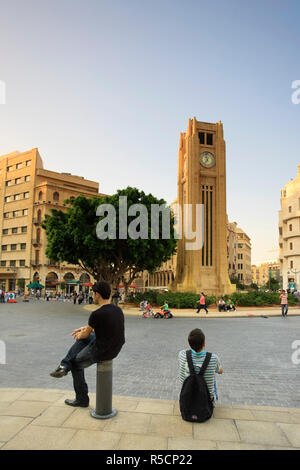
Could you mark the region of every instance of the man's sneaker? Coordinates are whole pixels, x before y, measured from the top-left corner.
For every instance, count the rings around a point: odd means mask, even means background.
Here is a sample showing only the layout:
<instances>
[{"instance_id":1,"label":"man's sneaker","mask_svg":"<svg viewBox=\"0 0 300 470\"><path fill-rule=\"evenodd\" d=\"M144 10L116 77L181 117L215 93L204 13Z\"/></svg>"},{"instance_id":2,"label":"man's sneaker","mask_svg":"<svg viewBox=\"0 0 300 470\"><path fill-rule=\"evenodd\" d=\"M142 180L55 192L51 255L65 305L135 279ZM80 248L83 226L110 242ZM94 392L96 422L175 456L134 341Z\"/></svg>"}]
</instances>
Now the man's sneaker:
<instances>
[{"instance_id":1,"label":"man's sneaker","mask_svg":"<svg viewBox=\"0 0 300 470\"><path fill-rule=\"evenodd\" d=\"M68 372L63 366L59 365L51 374L50 372L50 376L57 378L60 378L68 374Z\"/></svg>"},{"instance_id":2,"label":"man's sneaker","mask_svg":"<svg viewBox=\"0 0 300 470\"><path fill-rule=\"evenodd\" d=\"M66 399L65 401L65 405L66 404L70 406L77 407L87 407L89 406L89 402L81 402L75 399L75 400Z\"/></svg>"}]
</instances>

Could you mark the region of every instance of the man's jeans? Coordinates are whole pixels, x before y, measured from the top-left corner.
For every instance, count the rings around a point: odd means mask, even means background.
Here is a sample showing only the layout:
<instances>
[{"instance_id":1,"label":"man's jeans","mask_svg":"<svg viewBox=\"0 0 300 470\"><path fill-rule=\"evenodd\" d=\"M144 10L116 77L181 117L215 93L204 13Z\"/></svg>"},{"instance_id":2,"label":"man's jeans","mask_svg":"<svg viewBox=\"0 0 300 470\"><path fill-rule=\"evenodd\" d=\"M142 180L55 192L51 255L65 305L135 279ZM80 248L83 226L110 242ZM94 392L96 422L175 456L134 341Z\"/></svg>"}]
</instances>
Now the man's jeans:
<instances>
[{"instance_id":1,"label":"man's jeans","mask_svg":"<svg viewBox=\"0 0 300 470\"><path fill-rule=\"evenodd\" d=\"M84 372L84 368L86 368L97 362L94 358L93 354L95 350L95 345L96 337L94 333L91 333L87 339L76 340L72 347L69 350L65 358L61 361L61 365L67 370L72 372L73 380L73 384L77 400L83 403L89 403L88 391L88 387L85 381Z\"/></svg>"},{"instance_id":2,"label":"man's jeans","mask_svg":"<svg viewBox=\"0 0 300 470\"><path fill-rule=\"evenodd\" d=\"M286 316L288 312L288 304L281 304L282 310L282 316Z\"/></svg>"}]
</instances>

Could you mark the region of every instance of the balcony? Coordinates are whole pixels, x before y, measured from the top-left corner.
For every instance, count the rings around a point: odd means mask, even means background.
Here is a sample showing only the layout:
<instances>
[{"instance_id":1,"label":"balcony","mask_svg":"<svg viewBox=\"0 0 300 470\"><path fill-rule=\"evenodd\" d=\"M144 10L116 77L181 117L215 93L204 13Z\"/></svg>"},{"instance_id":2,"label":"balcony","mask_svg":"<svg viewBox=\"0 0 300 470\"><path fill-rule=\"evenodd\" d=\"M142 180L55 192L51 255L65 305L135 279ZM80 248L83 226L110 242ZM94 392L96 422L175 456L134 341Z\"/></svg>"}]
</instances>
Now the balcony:
<instances>
[{"instance_id":1,"label":"balcony","mask_svg":"<svg viewBox=\"0 0 300 470\"><path fill-rule=\"evenodd\" d=\"M38 260L31 260L30 264L32 265L30 266L41 266L42 263Z\"/></svg>"},{"instance_id":2,"label":"balcony","mask_svg":"<svg viewBox=\"0 0 300 470\"><path fill-rule=\"evenodd\" d=\"M32 244L35 246L41 246L42 244L40 240L38 239L32 239Z\"/></svg>"},{"instance_id":3,"label":"balcony","mask_svg":"<svg viewBox=\"0 0 300 470\"><path fill-rule=\"evenodd\" d=\"M42 222L42 220L37 218L33 218L33 224L36 225L40 225Z\"/></svg>"}]
</instances>

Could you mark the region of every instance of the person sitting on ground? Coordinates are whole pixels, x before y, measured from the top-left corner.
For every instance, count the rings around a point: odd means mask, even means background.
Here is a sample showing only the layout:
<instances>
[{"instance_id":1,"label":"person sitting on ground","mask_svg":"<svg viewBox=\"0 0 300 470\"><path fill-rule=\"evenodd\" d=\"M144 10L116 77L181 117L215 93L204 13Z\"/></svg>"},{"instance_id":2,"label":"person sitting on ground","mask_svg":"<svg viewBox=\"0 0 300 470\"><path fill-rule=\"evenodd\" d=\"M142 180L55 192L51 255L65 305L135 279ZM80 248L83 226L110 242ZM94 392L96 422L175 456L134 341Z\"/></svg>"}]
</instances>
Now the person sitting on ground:
<instances>
[{"instance_id":1,"label":"person sitting on ground","mask_svg":"<svg viewBox=\"0 0 300 470\"><path fill-rule=\"evenodd\" d=\"M219 301L218 302L218 306L219 312L224 311L226 311L226 306L225 302L222 297L221 297Z\"/></svg>"},{"instance_id":2,"label":"person sitting on ground","mask_svg":"<svg viewBox=\"0 0 300 470\"><path fill-rule=\"evenodd\" d=\"M191 349L193 366L196 374L199 372L206 356L205 346L206 348L205 335L201 329L196 328L189 333L188 342ZM211 358L205 371L203 377L206 382L213 404L215 407L218 396L217 397L216 380L216 374L223 374L223 369L217 354L212 353ZM186 354L186 350L181 350L178 355L179 367L179 380L182 386L185 380L190 374Z\"/></svg>"},{"instance_id":3,"label":"person sitting on ground","mask_svg":"<svg viewBox=\"0 0 300 470\"><path fill-rule=\"evenodd\" d=\"M230 299L228 300L229 310L232 310L236 311L236 308L232 300Z\"/></svg>"},{"instance_id":4,"label":"person sitting on ground","mask_svg":"<svg viewBox=\"0 0 300 470\"><path fill-rule=\"evenodd\" d=\"M140 302L140 310L141 310L143 311L146 307L148 303L147 300L143 299L144 300Z\"/></svg>"},{"instance_id":5,"label":"person sitting on ground","mask_svg":"<svg viewBox=\"0 0 300 470\"><path fill-rule=\"evenodd\" d=\"M66 399L65 403L70 406L79 407L89 407L88 387L85 381L84 374L84 369L95 363L114 359L119 353L125 341L124 330L124 315L121 308L110 303L111 287L105 282L96 282L92 288L94 293L94 303L98 305L98 309L92 312L89 318L88 325L75 330L71 334L76 341L70 349L65 357L54 371L50 375L56 378L60 378L66 375L71 371L73 378L73 383L76 396L75 400Z\"/></svg>"}]
</instances>

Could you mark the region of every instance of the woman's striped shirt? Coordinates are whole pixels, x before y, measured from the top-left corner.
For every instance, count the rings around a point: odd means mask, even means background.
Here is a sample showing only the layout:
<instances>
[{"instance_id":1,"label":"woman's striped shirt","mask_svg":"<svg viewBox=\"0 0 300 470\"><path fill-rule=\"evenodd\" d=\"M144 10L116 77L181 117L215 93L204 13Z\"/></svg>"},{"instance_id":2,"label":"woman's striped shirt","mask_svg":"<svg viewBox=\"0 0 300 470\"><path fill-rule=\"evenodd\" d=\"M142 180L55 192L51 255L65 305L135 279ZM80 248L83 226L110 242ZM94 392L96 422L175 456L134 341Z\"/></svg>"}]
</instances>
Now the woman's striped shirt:
<instances>
[{"instance_id":1,"label":"woman's striped shirt","mask_svg":"<svg viewBox=\"0 0 300 470\"><path fill-rule=\"evenodd\" d=\"M218 373L221 368L221 365L218 356L214 354L212 354L210 361L208 365L204 374L204 378L207 384L213 402L215 401L214 388L215 378L215 374ZM186 350L180 351L178 356L179 364L179 379L182 385L186 378L190 375L189 370L188 364L186 356ZM198 353L191 349L192 355L192 359L194 367L196 373L199 373L201 367L204 361L206 351L202 351Z\"/></svg>"}]
</instances>

